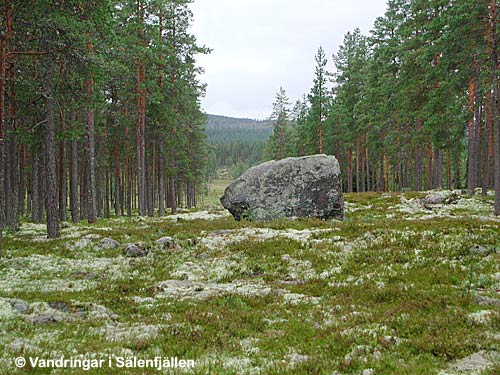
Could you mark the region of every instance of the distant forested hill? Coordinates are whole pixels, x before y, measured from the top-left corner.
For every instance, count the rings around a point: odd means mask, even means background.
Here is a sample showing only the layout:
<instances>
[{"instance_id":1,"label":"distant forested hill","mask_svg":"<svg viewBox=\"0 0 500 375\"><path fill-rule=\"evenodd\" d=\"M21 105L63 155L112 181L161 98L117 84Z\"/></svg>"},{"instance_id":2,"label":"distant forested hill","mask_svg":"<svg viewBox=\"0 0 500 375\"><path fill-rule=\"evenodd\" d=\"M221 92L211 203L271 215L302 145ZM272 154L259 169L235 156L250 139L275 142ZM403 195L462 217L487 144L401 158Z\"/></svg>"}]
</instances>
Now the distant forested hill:
<instances>
[{"instance_id":1,"label":"distant forested hill","mask_svg":"<svg viewBox=\"0 0 500 375\"><path fill-rule=\"evenodd\" d=\"M264 149L273 129L271 121L267 120L258 120L234 118L215 115L207 115L208 121L206 127L206 132L208 140L212 147L211 160L209 161L214 177L217 171L228 170L232 177L236 177L249 167L257 164L262 161Z\"/></svg>"},{"instance_id":2,"label":"distant forested hill","mask_svg":"<svg viewBox=\"0 0 500 375\"><path fill-rule=\"evenodd\" d=\"M206 128L206 132L209 142L213 144L218 143L230 143L236 141L246 141L250 142L261 141L267 141L272 131L271 121L267 120L258 120L234 118L215 115L207 115L208 121Z\"/></svg>"}]
</instances>

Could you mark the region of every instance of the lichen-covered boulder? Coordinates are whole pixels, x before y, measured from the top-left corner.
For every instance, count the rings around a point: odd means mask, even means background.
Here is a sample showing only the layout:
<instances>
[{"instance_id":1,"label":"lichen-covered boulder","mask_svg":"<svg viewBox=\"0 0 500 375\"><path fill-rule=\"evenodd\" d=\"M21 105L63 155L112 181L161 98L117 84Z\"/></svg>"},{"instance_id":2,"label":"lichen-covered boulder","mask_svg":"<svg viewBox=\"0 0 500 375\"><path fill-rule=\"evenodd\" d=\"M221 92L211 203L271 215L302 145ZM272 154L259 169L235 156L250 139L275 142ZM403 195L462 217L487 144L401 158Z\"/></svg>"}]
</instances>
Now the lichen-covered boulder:
<instances>
[{"instance_id":1,"label":"lichen-covered boulder","mask_svg":"<svg viewBox=\"0 0 500 375\"><path fill-rule=\"evenodd\" d=\"M270 161L251 168L227 187L221 200L222 205L238 220L245 218L252 220L270 220L285 217L312 217L324 219L334 218L343 221L344 206L342 193L341 174L338 161L334 156L320 155L314 155L297 158L289 158L278 161Z\"/></svg>"}]
</instances>

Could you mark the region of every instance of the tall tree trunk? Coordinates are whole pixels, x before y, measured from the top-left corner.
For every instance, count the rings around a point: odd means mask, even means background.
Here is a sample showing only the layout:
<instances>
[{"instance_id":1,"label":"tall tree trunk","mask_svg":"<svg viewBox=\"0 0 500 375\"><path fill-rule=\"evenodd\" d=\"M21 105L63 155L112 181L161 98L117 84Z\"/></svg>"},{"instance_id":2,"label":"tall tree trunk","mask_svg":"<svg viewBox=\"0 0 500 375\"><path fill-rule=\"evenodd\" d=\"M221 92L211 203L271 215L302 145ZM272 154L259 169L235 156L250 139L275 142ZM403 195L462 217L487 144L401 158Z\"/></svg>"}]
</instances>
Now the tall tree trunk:
<instances>
[{"instance_id":1,"label":"tall tree trunk","mask_svg":"<svg viewBox=\"0 0 500 375\"><path fill-rule=\"evenodd\" d=\"M132 177L130 169L129 160L129 130L127 126L125 130L126 142L125 162L126 184L126 189L127 191L126 198L127 196L126 203L127 216L130 217L132 216Z\"/></svg>"},{"instance_id":2,"label":"tall tree trunk","mask_svg":"<svg viewBox=\"0 0 500 375\"><path fill-rule=\"evenodd\" d=\"M10 64L8 71L9 82L8 87L8 132L5 137L6 140L4 148L6 153L5 158L7 163L4 167L5 171L5 196L7 197L6 216L6 224L11 232L16 232L19 228L18 203L18 190L19 186L18 179L18 171L16 167L18 163L17 158L16 125L15 107L16 97L14 88L16 64L14 63Z\"/></svg>"},{"instance_id":3,"label":"tall tree trunk","mask_svg":"<svg viewBox=\"0 0 500 375\"><path fill-rule=\"evenodd\" d=\"M176 196L175 181L173 177L169 179L168 188L168 206L169 206L171 210L171 214L175 214L177 209L176 200Z\"/></svg>"},{"instance_id":4,"label":"tall tree trunk","mask_svg":"<svg viewBox=\"0 0 500 375\"><path fill-rule=\"evenodd\" d=\"M71 145L70 171L70 201L71 219L73 223L79 223L80 219L79 205L78 176L78 144L76 139L72 139L70 143Z\"/></svg>"},{"instance_id":5,"label":"tall tree trunk","mask_svg":"<svg viewBox=\"0 0 500 375\"><path fill-rule=\"evenodd\" d=\"M88 183L88 178L87 176L88 170L86 162L86 156L84 151L84 155L80 163L80 175L79 173L80 179L80 213L82 219L87 217L88 209L88 191L87 187ZM85 117L85 113L82 113L84 119ZM87 142L85 138L84 143Z\"/></svg>"},{"instance_id":6,"label":"tall tree trunk","mask_svg":"<svg viewBox=\"0 0 500 375\"><path fill-rule=\"evenodd\" d=\"M498 55L497 24L497 7L496 0L491 0L492 24L492 53L491 57L492 73L493 95L492 101L493 103L493 120L494 142L494 184L495 190L494 213L496 216L500 215L500 136L499 113L499 100L498 77L497 68L498 70Z\"/></svg>"},{"instance_id":7,"label":"tall tree trunk","mask_svg":"<svg viewBox=\"0 0 500 375\"><path fill-rule=\"evenodd\" d=\"M103 185L103 176L106 184L106 180L107 174L106 176L107 167L103 167L99 165L101 163L97 163L96 168L96 213L97 217L102 217L103 206L106 206L104 201L103 196L106 196L106 190L103 195L102 189ZM99 146L97 148L97 154L100 155Z\"/></svg>"},{"instance_id":8,"label":"tall tree trunk","mask_svg":"<svg viewBox=\"0 0 500 375\"><path fill-rule=\"evenodd\" d=\"M385 156L385 192L389 192L389 158L387 154Z\"/></svg>"},{"instance_id":9,"label":"tall tree trunk","mask_svg":"<svg viewBox=\"0 0 500 375\"><path fill-rule=\"evenodd\" d=\"M352 169L352 150L350 147L348 151L347 170L348 171L347 176L347 189L348 193L352 193L353 191Z\"/></svg>"},{"instance_id":10,"label":"tall tree trunk","mask_svg":"<svg viewBox=\"0 0 500 375\"><path fill-rule=\"evenodd\" d=\"M120 165L119 160L118 141L116 135L115 139L114 150L114 165L115 169L114 178L115 176L114 183L114 187L115 191L114 196L114 205L115 215L119 216L121 204L121 186Z\"/></svg>"},{"instance_id":11,"label":"tall tree trunk","mask_svg":"<svg viewBox=\"0 0 500 375\"><path fill-rule=\"evenodd\" d=\"M146 90L144 86L145 82L145 67L141 57L136 57L136 80L135 84L136 98L136 122L137 174L138 206L138 212L140 216L144 216L146 213L146 187L145 154L145 102ZM140 45L144 44L143 38L144 30L144 6L141 0L137 0L137 14L139 22L141 26L138 30L138 38Z\"/></svg>"},{"instance_id":12,"label":"tall tree trunk","mask_svg":"<svg viewBox=\"0 0 500 375\"><path fill-rule=\"evenodd\" d=\"M103 169L102 173L104 174L105 185L104 204L104 217L109 219L110 215L110 204L111 182L111 174L108 166L107 166Z\"/></svg>"},{"instance_id":13,"label":"tall tree trunk","mask_svg":"<svg viewBox=\"0 0 500 375\"><path fill-rule=\"evenodd\" d=\"M19 182L20 184L18 192L18 207L19 215L24 216L25 212L25 208L26 186L26 146L22 145L19 151Z\"/></svg>"},{"instance_id":14,"label":"tall tree trunk","mask_svg":"<svg viewBox=\"0 0 500 375\"><path fill-rule=\"evenodd\" d=\"M87 134L85 147L87 180L87 217L88 223L94 223L97 221L96 206L96 187L95 164L95 144L94 121L94 111L92 107L92 100L94 81L91 74L87 82L87 103L88 107L86 111L86 132ZM90 42L87 48L91 52L93 49L92 44Z\"/></svg>"},{"instance_id":15,"label":"tall tree trunk","mask_svg":"<svg viewBox=\"0 0 500 375\"><path fill-rule=\"evenodd\" d=\"M62 222L67 220L66 214L67 204L67 185L66 162L66 156L65 141L61 139L59 146L59 203L59 217ZM65 115L62 109L60 115L61 127L61 131L64 132L65 130Z\"/></svg>"},{"instance_id":16,"label":"tall tree trunk","mask_svg":"<svg viewBox=\"0 0 500 375\"><path fill-rule=\"evenodd\" d=\"M137 170L138 210L141 217L145 215L146 194L145 189L145 150L143 122L143 104L142 71L143 69L141 60L137 57L136 66L136 120L136 126Z\"/></svg>"},{"instance_id":17,"label":"tall tree trunk","mask_svg":"<svg viewBox=\"0 0 500 375\"><path fill-rule=\"evenodd\" d=\"M421 191L423 187L423 150L421 145L418 140L415 146L415 161L414 184L414 191ZM423 125L422 119L416 119L416 129L417 137L420 138Z\"/></svg>"},{"instance_id":18,"label":"tall tree trunk","mask_svg":"<svg viewBox=\"0 0 500 375\"><path fill-rule=\"evenodd\" d=\"M467 180L467 195L474 195L475 183L475 175L477 172L475 169L475 140L475 135L476 133L474 128L475 122L475 110L474 110L476 94L476 82L474 78L471 78L469 82L468 103L469 118L468 125L468 157Z\"/></svg>"},{"instance_id":19,"label":"tall tree trunk","mask_svg":"<svg viewBox=\"0 0 500 375\"><path fill-rule=\"evenodd\" d=\"M31 172L30 184L31 196L31 220L36 223L38 220L39 215L37 211L39 206L38 202L39 198L38 193L38 182L39 160L40 158L38 150L32 149Z\"/></svg>"},{"instance_id":20,"label":"tall tree trunk","mask_svg":"<svg viewBox=\"0 0 500 375\"><path fill-rule=\"evenodd\" d=\"M436 189L442 189L442 177L443 157L443 153L441 149L437 147L435 147L434 152L434 179L433 188Z\"/></svg>"},{"instance_id":21,"label":"tall tree trunk","mask_svg":"<svg viewBox=\"0 0 500 375\"><path fill-rule=\"evenodd\" d=\"M55 154L56 150L55 137L55 123L53 81L53 62L51 58L47 56L44 58L45 72L45 109L46 113L45 130L45 151L46 155L45 160L46 197L47 227L47 234L48 238L55 238L59 236L59 228L57 208L56 197L56 187L57 183L56 174L56 159ZM50 50L50 43L46 42L46 51Z\"/></svg>"},{"instance_id":22,"label":"tall tree trunk","mask_svg":"<svg viewBox=\"0 0 500 375\"><path fill-rule=\"evenodd\" d=\"M4 14L2 15L3 21L2 29L5 30L0 37L0 257L2 257L3 251L3 230L6 218L6 204L5 197L8 192L4 190L7 170L5 143L5 92L6 70L6 55L10 39L11 39L13 30L13 18L12 9L9 1L3 0L2 2Z\"/></svg>"},{"instance_id":23,"label":"tall tree trunk","mask_svg":"<svg viewBox=\"0 0 500 375\"><path fill-rule=\"evenodd\" d=\"M369 153L368 140L368 136L366 133L365 138L365 149L366 169L366 183L367 181L366 187L366 191L371 191L372 187L371 189L370 170L370 162Z\"/></svg>"},{"instance_id":24,"label":"tall tree trunk","mask_svg":"<svg viewBox=\"0 0 500 375\"><path fill-rule=\"evenodd\" d=\"M446 150L446 173L447 189L450 190L451 190L452 186L451 181L451 152L449 146Z\"/></svg>"},{"instance_id":25,"label":"tall tree trunk","mask_svg":"<svg viewBox=\"0 0 500 375\"><path fill-rule=\"evenodd\" d=\"M432 189L432 182L431 184L433 174L432 171L433 154L432 149L432 145L429 143L427 147L427 155L426 162L427 160L426 167L426 189Z\"/></svg>"},{"instance_id":26,"label":"tall tree trunk","mask_svg":"<svg viewBox=\"0 0 500 375\"><path fill-rule=\"evenodd\" d=\"M361 190L360 182L360 144L359 135L357 135L356 138L356 192L358 192L358 194Z\"/></svg>"},{"instance_id":27,"label":"tall tree trunk","mask_svg":"<svg viewBox=\"0 0 500 375\"><path fill-rule=\"evenodd\" d=\"M45 155L46 155L45 147L43 146L40 152L38 164L37 181L35 187L38 191L38 205L37 210L38 216L36 222L43 223L45 219L46 211L46 201L47 181L45 177L46 173L46 159Z\"/></svg>"},{"instance_id":28,"label":"tall tree trunk","mask_svg":"<svg viewBox=\"0 0 500 375\"><path fill-rule=\"evenodd\" d=\"M158 211L160 217L165 216L165 194L164 175L164 142L163 138L160 138L159 143L158 166L158 195L159 205Z\"/></svg>"}]
</instances>

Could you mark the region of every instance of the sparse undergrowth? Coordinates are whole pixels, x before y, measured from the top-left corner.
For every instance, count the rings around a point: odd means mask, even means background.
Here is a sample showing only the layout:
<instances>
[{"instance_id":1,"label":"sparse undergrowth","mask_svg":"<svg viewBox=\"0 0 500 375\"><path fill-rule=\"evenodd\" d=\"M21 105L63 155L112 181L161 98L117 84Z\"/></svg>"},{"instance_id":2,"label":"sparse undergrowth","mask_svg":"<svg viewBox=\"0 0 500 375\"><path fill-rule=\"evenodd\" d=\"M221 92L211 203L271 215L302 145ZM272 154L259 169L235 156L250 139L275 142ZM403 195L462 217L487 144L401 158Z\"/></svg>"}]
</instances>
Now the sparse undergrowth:
<instances>
[{"instance_id":1,"label":"sparse undergrowth","mask_svg":"<svg viewBox=\"0 0 500 375\"><path fill-rule=\"evenodd\" d=\"M64 229L62 239L45 240L43 225L23 224L20 232L5 238L6 257L0 261L0 374L84 374L84 370L15 369L12 359L19 356L107 358L110 354L145 358L176 357L196 360L195 374L480 374L498 374L500 369L499 347L500 335L500 222L491 215L492 198L460 196L453 204L424 205L420 199L426 194L367 194L346 194L346 221L342 222L309 219L263 223L237 222L221 211L186 213L173 218L117 218L99 221L97 225L71 225ZM141 257L127 257L123 245L136 242L148 255ZM137 371L104 368L92 370L92 374L138 373ZM117 248L106 248L100 243L104 237L120 242ZM164 236L173 237L168 246L159 245L155 241ZM140 370L143 374L159 374L156 369Z\"/></svg>"}]
</instances>

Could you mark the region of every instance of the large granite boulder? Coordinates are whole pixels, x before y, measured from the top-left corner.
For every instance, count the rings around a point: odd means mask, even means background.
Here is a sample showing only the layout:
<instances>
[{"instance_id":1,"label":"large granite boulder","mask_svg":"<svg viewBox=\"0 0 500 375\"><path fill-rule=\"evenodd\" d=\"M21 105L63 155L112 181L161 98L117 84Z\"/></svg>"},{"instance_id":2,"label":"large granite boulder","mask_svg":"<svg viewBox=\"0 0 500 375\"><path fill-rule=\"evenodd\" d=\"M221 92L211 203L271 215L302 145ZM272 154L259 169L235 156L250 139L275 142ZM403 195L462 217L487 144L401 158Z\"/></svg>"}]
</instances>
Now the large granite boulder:
<instances>
[{"instance_id":1,"label":"large granite boulder","mask_svg":"<svg viewBox=\"0 0 500 375\"><path fill-rule=\"evenodd\" d=\"M320 155L314 155L297 158L288 158L283 160L267 162L251 168L227 187L221 200L222 205L238 220L245 218L252 220L270 220L282 217L313 217L325 219L333 218L343 220L344 205L343 201L340 169L338 161L334 156Z\"/></svg>"}]
</instances>

